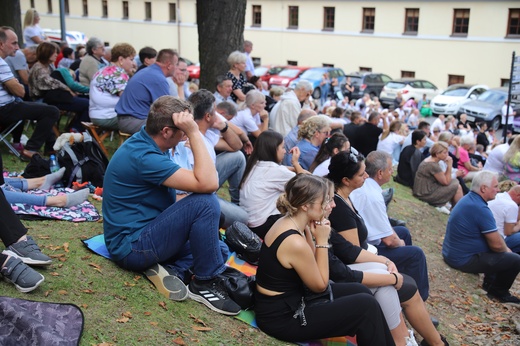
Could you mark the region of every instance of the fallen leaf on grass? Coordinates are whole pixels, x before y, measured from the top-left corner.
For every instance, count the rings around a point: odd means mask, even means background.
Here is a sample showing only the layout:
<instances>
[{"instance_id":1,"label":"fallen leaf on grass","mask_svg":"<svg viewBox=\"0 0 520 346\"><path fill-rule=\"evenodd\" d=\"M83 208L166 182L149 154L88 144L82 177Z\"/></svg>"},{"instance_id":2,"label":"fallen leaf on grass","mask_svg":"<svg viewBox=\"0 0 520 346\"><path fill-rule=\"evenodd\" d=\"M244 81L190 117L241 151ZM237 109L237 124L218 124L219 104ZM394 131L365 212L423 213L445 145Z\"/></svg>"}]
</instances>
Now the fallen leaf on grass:
<instances>
[{"instance_id":1,"label":"fallen leaf on grass","mask_svg":"<svg viewBox=\"0 0 520 346\"><path fill-rule=\"evenodd\" d=\"M207 327L202 327L196 326L192 326L192 330L193 329L197 331L211 331L212 329L213 328Z\"/></svg>"},{"instance_id":2,"label":"fallen leaf on grass","mask_svg":"<svg viewBox=\"0 0 520 346\"><path fill-rule=\"evenodd\" d=\"M101 268L101 266L95 263L92 262L88 264L93 267L95 268L93 269L98 271L98 272L102 273Z\"/></svg>"},{"instance_id":3,"label":"fallen leaf on grass","mask_svg":"<svg viewBox=\"0 0 520 346\"><path fill-rule=\"evenodd\" d=\"M152 313L147 311L145 312L144 313L145 316L149 316L153 314Z\"/></svg>"},{"instance_id":4,"label":"fallen leaf on grass","mask_svg":"<svg viewBox=\"0 0 520 346\"><path fill-rule=\"evenodd\" d=\"M176 330L166 330L167 333L174 335L175 335L179 332Z\"/></svg>"},{"instance_id":5,"label":"fallen leaf on grass","mask_svg":"<svg viewBox=\"0 0 520 346\"><path fill-rule=\"evenodd\" d=\"M59 276L60 274L56 272L51 272L50 275L53 276Z\"/></svg>"},{"instance_id":6,"label":"fallen leaf on grass","mask_svg":"<svg viewBox=\"0 0 520 346\"><path fill-rule=\"evenodd\" d=\"M122 315L123 316L130 318L132 318L132 313L129 311L125 311L127 312L123 312Z\"/></svg>"},{"instance_id":7,"label":"fallen leaf on grass","mask_svg":"<svg viewBox=\"0 0 520 346\"><path fill-rule=\"evenodd\" d=\"M49 290L45 292L44 295L46 297L50 296L49 295L52 291L53 290Z\"/></svg>"},{"instance_id":8,"label":"fallen leaf on grass","mask_svg":"<svg viewBox=\"0 0 520 346\"><path fill-rule=\"evenodd\" d=\"M157 304L163 308L163 309L167 311L168 310L165 302L163 301L162 301Z\"/></svg>"},{"instance_id":9,"label":"fallen leaf on grass","mask_svg":"<svg viewBox=\"0 0 520 346\"><path fill-rule=\"evenodd\" d=\"M95 292L91 289L85 289L81 291L88 294L92 294Z\"/></svg>"},{"instance_id":10,"label":"fallen leaf on grass","mask_svg":"<svg viewBox=\"0 0 520 346\"><path fill-rule=\"evenodd\" d=\"M124 282L124 286L128 287L132 287L136 285L136 284L131 283L127 282Z\"/></svg>"},{"instance_id":11,"label":"fallen leaf on grass","mask_svg":"<svg viewBox=\"0 0 520 346\"><path fill-rule=\"evenodd\" d=\"M97 344L94 346L114 346L114 344L106 342L102 342L104 343Z\"/></svg>"},{"instance_id":12,"label":"fallen leaf on grass","mask_svg":"<svg viewBox=\"0 0 520 346\"><path fill-rule=\"evenodd\" d=\"M158 322L150 322L149 321L150 325L157 326L158 324Z\"/></svg>"},{"instance_id":13,"label":"fallen leaf on grass","mask_svg":"<svg viewBox=\"0 0 520 346\"><path fill-rule=\"evenodd\" d=\"M86 303L80 305L80 306L85 309L88 308L88 304L84 304Z\"/></svg>"},{"instance_id":14,"label":"fallen leaf on grass","mask_svg":"<svg viewBox=\"0 0 520 346\"><path fill-rule=\"evenodd\" d=\"M62 295L66 295L69 293L65 290L60 290L59 289L58 294Z\"/></svg>"},{"instance_id":15,"label":"fallen leaf on grass","mask_svg":"<svg viewBox=\"0 0 520 346\"><path fill-rule=\"evenodd\" d=\"M91 254L81 257L81 260L87 260L91 258L93 256Z\"/></svg>"},{"instance_id":16,"label":"fallen leaf on grass","mask_svg":"<svg viewBox=\"0 0 520 346\"><path fill-rule=\"evenodd\" d=\"M67 261L67 258L65 257L61 257L58 259L60 262L64 262Z\"/></svg>"},{"instance_id":17,"label":"fallen leaf on grass","mask_svg":"<svg viewBox=\"0 0 520 346\"><path fill-rule=\"evenodd\" d=\"M58 246L50 245L46 247L52 251L55 251L62 248L60 247L62 246Z\"/></svg>"},{"instance_id":18,"label":"fallen leaf on grass","mask_svg":"<svg viewBox=\"0 0 520 346\"><path fill-rule=\"evenodd\" d=\"M38 239L50 239L50 236L40 235L36 236Z\"/></svg>"},{"instance_id":19,"label":"fallen leaf on grass","mask_svg":"<svg viewBox=\"0 0 520 346\"><path fill-rule=\"evenodd\" d=\"M65 252L69 252L69 243L67 242L63 244L63 247Z\"/></svg>"},{"instance_id":20,"label":"fallen leaf on grass","mask_svg":"<svg viewBox=\"0 0 520 346\"><path fill-rule=\"evenodd\" d=\"M129 319L128 317L123 317L125 316L122 317L118 319L116 319L116 322L121 323L126 323L130 320Z\"/></svg>"},{"instance_id":21,"label":"fallen leaf on grass","mask_svg":"<svg viewBox=\"0 0 520 346\"><path fill-rule=\"evenodd\" d=\"M190 319L191 317L194 321L195 322L200 324L206 327L207 327L207 325L204 321L199 318L196 317L192 314L190 314Z\"/></svg>"},{"instance_id":22,"label":"fallen leaf on grass","mask_svg":"<svg viewBox=\"0 0 520 346\"><path fill-rule=\"evenodd\" d=\"M174 344L181 345L186 345L182 338L180 337L177 338L172 341Z\"/></svg>"},{"instance_id":23,"label":"fallen leaf on grass","mask_svg":"<svg viewBox=\"0 0 520 346\"><path fill-rule=\"evenodd\" d=\"M50 255L49 256L49 257L54 258L60 258L65 256L65 254L52 254Z\"/></svg>"},{"instance_id":24,"label":"fallen leaf on grass","mask_svg":"<svg viewBox=\"0 0 520 346\"><path fill-rule=\"evenodd\" d=\"M134 276L133 280L136 281L140 280L142 277L143 276L137 275L135 276Z\"/></svg>"}]
</instances>

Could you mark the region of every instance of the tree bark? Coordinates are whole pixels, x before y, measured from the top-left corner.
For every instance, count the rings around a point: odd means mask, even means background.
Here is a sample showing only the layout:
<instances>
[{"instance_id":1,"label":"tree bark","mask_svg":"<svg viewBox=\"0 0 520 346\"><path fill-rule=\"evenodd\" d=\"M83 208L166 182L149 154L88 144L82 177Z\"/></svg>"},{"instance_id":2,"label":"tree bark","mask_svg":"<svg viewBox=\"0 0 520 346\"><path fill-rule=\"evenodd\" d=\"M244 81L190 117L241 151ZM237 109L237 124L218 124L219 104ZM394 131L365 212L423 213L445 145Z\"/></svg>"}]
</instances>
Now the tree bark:
<instances>
[{"instance_id":1,"label":"tree bark","mask_svg":"<svg viewBox=\"0 0 520 346\"><path fill-rule=\"evenodd\" d=\"M0 18L0 22L2 26L8 26L13 28L18 36L19 45L22 47L23 45L23 37L21 15L21 9L19 0L2 0L1 3Z\"/></svg>"},{"instance_id":2,"label":"tree bark","mask_svg":"<svg viewBox=\"0 0 520 346\"><path fill-rule=\"evenodd\" d=\"M199 58L201 70L200 76L200 87L213 91L215 90L215 83L217 75L226 74L229 69L227 62L227 58L230 53L236 50L242 50L243 42L243 35L245 20L246 0L197 0L197 19L199 42Z\"/></svg>"}]
</instances>

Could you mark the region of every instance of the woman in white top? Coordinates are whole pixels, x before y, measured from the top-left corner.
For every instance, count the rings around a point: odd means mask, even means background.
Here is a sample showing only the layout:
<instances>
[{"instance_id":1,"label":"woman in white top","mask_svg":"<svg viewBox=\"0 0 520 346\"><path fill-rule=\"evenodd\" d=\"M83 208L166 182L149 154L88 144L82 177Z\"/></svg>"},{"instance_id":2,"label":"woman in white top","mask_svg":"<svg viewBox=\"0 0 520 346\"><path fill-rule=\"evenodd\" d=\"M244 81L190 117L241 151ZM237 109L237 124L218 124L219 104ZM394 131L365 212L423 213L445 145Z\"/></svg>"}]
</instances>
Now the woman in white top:
<instances>
[{"instance_id":1,"label":"woman in white top","mask_svg":"<svg viewBox=\"0 0 520 346\"><path fill-rule=\"evenodd\" d=\"M23 35L26 47L36 46L44 41L49 41L45 35L39 25L40 18L38 13L35 9L31 8L26 12L24 20L24 28Z\"/></svg>"},{"instance_id":2,"label":"woman in white top","mask_svg":"<svg viewBox=\"0 0 520 346\"><path fill-rule=\"evenodd\" d=\"M293 167L282 166L281 163L285 153L284 141L281 134L272 130L267 130L259 135L255 143L253 151L248 159L242 180L240 184L240 206L246 211L249 216L248 225L253 231L263 238L273 223L281 216L276 206L277 199L284 190L285 183L289 180L297 173L305 172L298 162L300 152L297 147L291 149Z\"/></svg>"},{"instance_id":3,"label":"woman in white top","mask_svg":"<svg viewBox=\"0 0 520 346\"><path fill-rule=\"evenodd\" d=\"M135 50L130 44L124 43L115 44L111 51L112 55L111 60L111 64L103 68L95 73L90 84L90 105L89 103L90 118L93 123L106 129L114 130L118 130L118 126L117 115L115 111L115 107L127 84L130 77L136 69L133 60L136 54Z\"/></svg>"},{"instance_id":4,"label":"woman in white top","mask_svg":"<svg viewBox=\"0 0 520 346\"><path fill-rule=\"evenodd\" d=\"M247 133L257 137L263 132L267 130L268 128L269 113L265 109L266 103L265 96L259 90L251 90L246 94L245 103L241 106L240 110L235 117L232 118L231 122Z\"/></svg>"},{"instance_id":5,"label":"woman in white top","mask_svg":"<svg viewBox=\"0 0 520 346\"><path fill-rule=\"evenodd\" d=\"M405 137L399 134L399 132L403 123L398 120L394 120L390 125L388 129L383 132L380 137L377 147L377 151L382 151L386 152L391 155L392 155L394 163L397 163L399 160L399 155L401 151L401 145L403 144Z\"/></svg>"}]
</instances>

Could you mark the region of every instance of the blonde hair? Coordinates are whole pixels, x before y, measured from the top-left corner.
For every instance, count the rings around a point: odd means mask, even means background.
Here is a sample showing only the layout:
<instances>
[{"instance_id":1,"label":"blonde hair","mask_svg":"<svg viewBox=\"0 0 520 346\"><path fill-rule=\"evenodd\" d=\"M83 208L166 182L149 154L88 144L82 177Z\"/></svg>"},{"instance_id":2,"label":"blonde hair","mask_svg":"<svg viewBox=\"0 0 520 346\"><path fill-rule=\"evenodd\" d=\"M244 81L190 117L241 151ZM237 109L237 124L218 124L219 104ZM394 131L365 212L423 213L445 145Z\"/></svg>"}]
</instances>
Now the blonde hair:
<instances>
[{"instance_id":1,"label":"blonde hair","mask_svg":"<svg viewBox=\"0 0 520 346\"><path fill-rule=\"evenodd\" d=\"M39 17L38 12L33 8L27 10L24 19L24 29L27 27L32 26L34 25L34 21L36 17Z\"/></svg>"},{"instance_id":2,"label":"blonde hair","mask_svg":"<svg viewBox=\"0 0 520 346\"><path fill-rule=\"evenodd\" d=\"M313 137L315 133L326 127L330 126L330 120L326 116L322 115L316 115L310 117L301 124L298 133L298 139L305 139L309 140Z\"/></svg>"},{"instance_id":3,"label":"blonde hair","mask_svg":"<svg viewBox=\"0 0 520 346\"><path fill-rule=\"evenodd\" d=\"M506 163L510 161L520 150L520 136L517 136L510 145L509 149L506 152L504 156L504 162Z\"/></svg>"},{"instance_id":4,"label":"blonde hair","mask_svg":"<svg viewBox=\"0 0 520 346\"><path fill-rule=\"evenodd\" d=\"M321 197L322 197L325 202L330 191L331 185L324 178L309 174L303 174L303 173L295 176L286 183L284 191L279 197L276 205L278 210L283 214L291 216L295 214L301 206L315 202Z\"/></svg>"},{"instance_id":5,"label":"blonde hair","mask_svg":"<svg viewBox=\"0 0 520 346\"><path fill-rule=\"evenodd\" d=\"M432 157L436 157L437 155L445 150L448 150L449 144L443 141L439 141L435 143L434 143L430 149L430 153Z\"/></svg>"}]
</instances>

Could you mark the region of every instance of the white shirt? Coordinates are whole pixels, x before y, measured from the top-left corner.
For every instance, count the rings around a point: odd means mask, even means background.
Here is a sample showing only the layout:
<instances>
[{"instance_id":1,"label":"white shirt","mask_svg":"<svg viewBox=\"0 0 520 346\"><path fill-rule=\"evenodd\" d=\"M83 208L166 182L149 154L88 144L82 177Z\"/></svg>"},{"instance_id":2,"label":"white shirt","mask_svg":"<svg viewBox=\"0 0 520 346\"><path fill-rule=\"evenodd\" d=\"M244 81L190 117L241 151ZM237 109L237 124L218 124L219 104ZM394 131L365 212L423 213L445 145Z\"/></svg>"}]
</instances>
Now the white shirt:
<instances>
[{"instance_id":1,"label":"white shirt","mask_svg":"<svg viewBox=\"0 0 520 346\"><path fill-rule=\"evenodd\" d=\"M313 174L319 176L323 177L329 174L329 170L328 168L330 164L331 158L330 158L326 160L325 160L314 169Z\"/></svg>"},{"instance_id":2,"label":"white shirt","mask_svg":"<svg viewBox=\"0 0 520 346\"><path fill-rule=\"evenodd\" d=\"M244 109L238 112L236 116L229 120L238 127L245 133L249 133L254 132L258 130L258 124L260 124L260 118L257 113L254 117L249 107Z\"/></svg>"},{"instance_id":3,"label":"white shirt","mask_svg":"<svg viewBox=\"0 0 520 346\"><path fill-rule=\"evenodd\" d=\"M441 119L437 118L437 119L432 123L431 128L432 133L435 129L439 129L440 132L443 132L445 129L445 125Z\"/></svg>"},{"instance_id":4,"label":"white shirt","mask_svg":"<svg viewBox=\"0 0 520 346\"><path fill-rule=\"evenodd\" d=\"M506 144L501 144L497 146L491 150L486 161L483 169L489 171L499 173L503 172L504 165L503 158L505 154L509 148L509 144L505 143Z\"/></svg>"},{"instance_id":5,"label":"white shirt","mask_svg":"<svg viewBox=\"0 0 520 346\"><path fill-rule=\"evenodd\" d=\"M504 231L504 223L512 224L516 224L519 210L518 205L512 200L508 192L504 192L496 195L495 199L488 202L488 206L492 212L495 220L498 231L502 236L502 237L506 238Z\"/></svg>"},{"instance_id":6,"label":"white shirt","mask_svg":"<svg viewBox=\"0 0 520 346\"><path fill-rule=\"evenodd\" d=\"M513 116L514 111L512 107L509 104L509 106L508 125L512 125L514 120L514 114ZM502 116L502 125L504 125L506 121L506 115L508 107L508 105L504 104L501 110Z\"/></svg>"},{"instance_id":7,"label":"white shirt","mask_svg":"<svg viewBox=\"0 0 520 346\"><path fill-rule=\"evenodd\" d=\"M368 231L367 242L373 245L379 245L382 239L395 233L389 222L383 195L382 194L382 189L374 179L368 177L362 187L355 190L349 196L354 206L358 211L364 220Z\"/></svg>"},{"instance_id":8,"label":"white shirt","mask_svg":"<svg viewBox=\"0 0 520 346\"><path fill-rule=\"evenodd\" d=\"M282 134L284 138L297 124L297 120L302 108L298 99L294 91L289 91L283 94L281 98L273 108L270 114L270 119L269 123L271 128L276 131Z\"/></svg>"},{"instance_id":9,"label":"white shirt","mask_svg":"<svg viewBox=\"0 0 520 346\"><path fill-rule=\"evenodd\" d=\"M384 139L383 140L381 139L382 135L381 134L380 139L377 145L377 151L383 151L391 155L393 155L394 150L401 145L401 142L403 142L405 137L396 133L392 132L390 132L388 136Z\"/></svg>"},{"instance_id":10,"label":"white shirt","mask_svg":"<svg viewBox=\"0 0 520 346\"><path fill-rule=\"evenodd\" d=\"M249 217L248 224L251 227L257 227L265 223L269 216L279 214L279 212L276 207L276 202L281 193L283 193L285 184L296 174L290 171L287 167L271 161L258 161L249 174L240 191L240 205L247 213Z\"/></svg>"}]
</instances>

